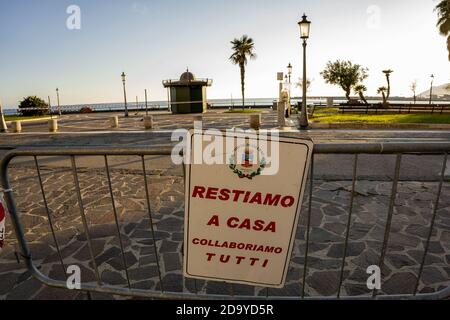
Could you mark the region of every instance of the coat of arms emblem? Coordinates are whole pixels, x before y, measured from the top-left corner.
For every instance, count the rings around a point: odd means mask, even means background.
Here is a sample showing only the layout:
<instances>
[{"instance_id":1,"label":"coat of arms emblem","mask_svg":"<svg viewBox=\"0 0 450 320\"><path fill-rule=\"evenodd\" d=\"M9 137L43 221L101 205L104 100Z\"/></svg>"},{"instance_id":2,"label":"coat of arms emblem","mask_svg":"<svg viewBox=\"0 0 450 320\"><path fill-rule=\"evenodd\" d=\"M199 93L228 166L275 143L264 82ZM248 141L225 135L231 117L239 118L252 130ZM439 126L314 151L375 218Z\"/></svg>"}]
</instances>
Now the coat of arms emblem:
<instances>
[{"instance_id":1,"label":"coat of arms emblem","mask_svg":"<svg viewBox=\"0 0 450 320\"><path fill-rule=\"evenodd\" d=\"M266 167L266 160L263 152L257 147L247 143L238 147L234 149L234 153L232 154L229 160L230 164L229 167L239 178L243 179L247 178L247 179L251 180L255 177L261 175L263 171Z\"/></svg>"}]
</instances>

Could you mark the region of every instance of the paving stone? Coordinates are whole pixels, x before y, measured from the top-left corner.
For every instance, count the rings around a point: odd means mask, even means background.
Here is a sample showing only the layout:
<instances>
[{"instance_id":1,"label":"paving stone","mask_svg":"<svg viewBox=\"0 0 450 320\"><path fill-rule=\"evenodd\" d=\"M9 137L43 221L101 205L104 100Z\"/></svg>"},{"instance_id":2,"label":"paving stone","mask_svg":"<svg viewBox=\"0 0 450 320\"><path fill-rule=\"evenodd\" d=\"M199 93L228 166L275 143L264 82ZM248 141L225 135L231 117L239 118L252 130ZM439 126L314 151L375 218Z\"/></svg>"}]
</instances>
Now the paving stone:
<instances>
[{"instance_id":1,"label":"paving stone","mask_svg":"<svg viewBox=\"0 0 450 320\"><path fill-rule=\"evenodd\" d=\"M155 249L153 245L149 246L141 247L140 250L140 256L152 255L155 254Z\"/></svg>"},{"instance_id":2,"label":"paving stone","mask_svg":"<svg viewBox=\"0 0 450 320\"><path fill-rule=\"evenodd\" d=\"M347 295L352 297L359 296L367 296L371 294L373 292L367 288L367 285L361 284L344 284L345 291L347 292Z\"/></svg>"},{"instance_id":3,"label":"paving stone","mask_svg":"<svg viewBox=\"0 0 450 320\"><path fill-rule=\"evenodd\" d=\"M115 269L118 270L124 270L124 266L122 254L120 254L120 255L111 259L106 262ZM124 255L127 268L130 268L134 266L138 261L134 254L130 251L126 251Z\"/></svg>"},{"instance_id":4,"label":"paving stone","mask_svg":"<svg viewBox=\"0 0 450 320\"><path fill-rule=\"evenodd\" d=\"M350 230L350 234L349 239L352 240L359 240L365 237L372 228L372 226L367 224L359 223L356 222L352 224Z\"/></svg>"},{"instance_id":5,"label":"paving stone","mask_svg":"<svg viewBox=\"0 0 450 320\"><path fill-rule=\"evenodd\" d=\"M183 221L179 219L173 218L168 218L161 220L157 225L159 230L170 231L178 232L182 230L183 230Z\"/></svg>"},{"instance_id":6,"label":"paving stone","mask_svg":"<svg viewBox=\"0 0 450 320\"><path fill-rule=\"evenodd\" d=\"M412 294L416 283L416 278L414 274L410 272L403 272L397 273L392 275L388 280L382 282L382 291L387 294Z\"/></svg>"},{"instance_id":7,"label":"paving stone","mask_svg":"<svg viewBox=\"0 0 450 320\"><path fill-rule=\"evenodd\" d=\"M325 230L317 228L312 228L310 235L310 240L313 242L323 243L334 242L338 242L343 240L343 238L336 235Z\"/></svg>"},{"instance_id":8,"label":"paving stone","mask_svg":"<svg viewBox=\"0 0 450 320\"><path fill-rule=\"evenodd\" d=\"M439 254L444 254L445 252L444 248L443 247L440 242L434 241L430 241L429 246L429 251L430 253Z\"/></svg>"},{"instance_id":9,"label":"paving stone","mask_svg":"<svg viewBox=\"0 0 450 320\"><path fill-rule=\"evenodd\" d=\"M152 255L145 256L141 256L139 260L139 266L145 266L147 265L156 263L156 257L153 253Z\"/></svg>"},{"instance_id":10,"label":"paving stone","mask_svg":"<svg viewBox=\"0 0 450 320\"><path fill-rule=\"evenodd\" d=\"M179 274L171 273L172 274L167 274L163 277L162 282L163 287L164 291L175 292L182 292L183 290L183 276ZM156 287L156 290L160 290L162 286L158 283Z\"/></svg>"},{"instance_id":11,"label":"paving stone","mask_svg":"<svg viewBox=\"0 0 450 320\"><path fill-rule=\"evenodd\" d=\"M360 255L364 250L365 248L365 244L361 242L350 242L348 243L347 252L347 257L351 257ZM344 245L345 244L342 243L338 244L333 244L329 250L328 253L328 257L337 258L342 258L344 253Z\"/></svg>"},{"instance_id":12,"label":"paving stone","mask_svg":"<svg viewBox=\"0 0 450 320\"><path fill-rule=\"evenodd\" d=\"M200 292L205 285L206 283L206 281L193 279L189 278L185 278L185 286L187 290L188 291L192 293L196 293Z\"/></svg>"},{"instance_id":13,"label":"paving stone","mask_svg":"<svg viewBox=\"0 0 450 320\"><path fill-rule=\"evenodd\" d=\"M45 286L34 298L34 299L39 300L75 300L79 293L80 292L71 290L66 289L62 289L50 287Z\"/></svg>"},{"instance_id":14,"label":"paving stone","mask_svg":"<svg viewBox=\"0 0 450 320\"><path fill-rule=\"evenodd\" d=\"M344 235L346 230L347 229L345 224L337 223L327 223L323 225L323 228L328 231L330 231L338 235Z\"/></svg>"},{"instance_id":15,"label":"paving stone","mask_svg":"<svg viewBox=\"0 0 450 320\"><path fill-rule=\"evenodd\" d=\"M119 248L115 247L111 247L99 255L95 258L95 261L97 264L99 266L107 261L115 258L121 256L122 252ZM80 259L80 258L75 256L75 258ZM86 256L83 256L83 258L86 258ZM90 256L87 258L90 259Z\"/></svg>"},{"instance_id":16,"label":"paving stone","mask_svg":"<svg viewBox=\"0 0 450 320\"><path fill-rule=\"evenodd\" d=\"M309 246L309 253L314 253L322 250L328 247L328 245L326 244L314 243L310 243ZM301 253L305 253L306 249L306 244L301 244L299 247L299 252Z\"/></svg>"},{"instance_id":17,"label":"paving stone","mask_svg":"<svg viewBox=\"0 0 450 320\"><path fill-rule=\"evenodd\" d=\"M448 278L444 276L438 268L431 266L425 266L422 275L421 280L424 284L429 285L430 285L446 281L448 281Z\"/></svg>"},{"instance_id":18,"label":"paving stone","mask_svg":"<svg viewBox=\"0 0 450 320\"><path fill-rule=\"evenodd\" d=\"M73 241L69 244L61 249L60 250L61 256L63 260L67 258L72 255L83 246L83 242L78 241L74 240L76 241ZM45 264L55 262L59 262L60 260L59 254L56 252L53 254L48 256L43 260L43 264Z\"/></svg>"},{"instance_id":19,"label":"paving stone","mask_svg":"<svg viewBox=\"0 0 450 320\"><path fill-rule=\"evenodd\" d=\"M28 246L30 247L31 254L34 260L40 260L45 258L48 256L52 255L55 251L46 243L32 243Z\"/></svg>"},{"instance_id":20,"label":"paving stone","mask_svg":"<svg viewBox=\"0 0 450 320\"><path fill-rule=\"evenodd\" d=\"M33 278L29 278L29 280L27 280L14 287L15 288L11 290L7 296L6 300L29 300L41 289L43 285L37 280Z\"/></svg>"},{"instance_id":21,"label":"paving stone","mask_svg":"<svg viewBox=\"0 0 450 320\"><path fill-rule=\"evenodd\" d=\"M411 266L416 265L416 262L408 257L408 256L401 254L388 254L386 258L387 258L390 263L396 268L399 269L406 266Z\"/></svg>"},{"instance_id":22,"label":"paving stone","mask_svg":"<svg viewBox=\"0 0 450 320\"><path fill-rule=\"evenodd\" d=\"M12 272L4 274L0 274L0 296L6 294L11 290L12 290L17 281L18 278L20 274L18 273L10 273Z\"/></svg>"},{"instance_id":23,"label":"paving stone","mask_svg":"<svg viewBox=\"0 0 450 320\"><path fill-rule=\"evenodd\" d=\"M114 236L116 236L117 232L117 228L115 224L99 224L101 225L96 225L90 226L89 230L89 234L92 240L93 239L100 239L109 237ZM82 241L87 241L86 235L84 232L78 235L77 236L77 240Z\"/></svg>"},{"instance_id":24,"label":"paving stone","mask_svg":"<svg viewBox=\"0 0 450 320\"><path fill-rule=\"evenodd\" d=\"M129 223L123 227L123 229L128 236L135 228L136 228L137 224L138 223Z\"/></svg>"},{"instance_id":25,"label":"paving stone","mask_svg":"<svg viewBox=\"0 0 450 320\"><path fill-rule=\"evenodd\" d=\"M179 242L174 242L167 240L163 240L159 252L162 253L174 252L178 252Z\"/></svg>"},{"instance_id":26,"label":"paving stone","mask_svg":"<svg viewBox=\"0 0 450 320\"><path fill-rule=\"evenodd\" d=\"M175 241L179 242L184 240L184 233L179 232L176 232L172 233L172 235L171 239L174 241Z\"/></svg>"},{"instance_id":27,"label":"paving stone","mask_svg":"<svg viewBox=\"0 0 450 320\"><path fill-rule=\"evenodd\" d=\"M154 238L152 236L151 230L143 229L135 229L131 235L130 234L130 238L136 239L140 238L141 239L150 239Z\"/></svg>"},{"instance_id":28,"label":"paving stone","mask_svg":"<svg viewBox=\"0 0 450 320\"><path fill-rule=\"evenodd\" d=\"M25 267L24 263L19 264L16 262L9 262L11 261L5 262L0 260L0 273L4 273L14 271L22 268Z\"/></svg>"},{"instance_id":29,"label":"paving stone","mask_svg":"<svg viewBox=\"0 0 450 320\"><path fill-rule=\"evenodd\" d=\"M84 243L86 244L72 257L74 258L81 261L86 261L91 260L91 256L88 243ZM92 240L92 249L95 257L103 253L105 242L107 241L103 240L101 240L97 239L99 240Z\"/></svg>"},{"instance_id":30,"label":"paving stone","mask_svg":"<svg viewBox=\"0 0 450 320\"><path fill-rule=\"evenodd\" d=\"M181 270L182 269L181 262L181 258L179 254L177 253L165 253L163 256L164 263L166 272Z\"/></svg>"},{"instance_id":31,"label":"paving stone","mask_svg":"<svg viewBox=\"0 0 450 320\"><path fill-rule=\"evenodd\" d=\"M118 272L113 271L109 270L104 270L101 275L102 282L106 283L105 284L114 286L117 285L122 285L126 284L126 279Z\"/></svg>"},{"instance_id":32,"label":"paving stone","mask_svg":"<svg viewBox=\"0 0 450 320\"><path fill-rule=\"evenodd\" d=\"M307 284L311 287L318 292L319 295L326 296L336 295L338 288L339 274L338 272L330 271L317 271L307 278Z\"/></svg>"},{"instance_id":33,"label":"paving stone","mask_svg":"<svg viewBox=\"0 0 450 320\"><path fill-rule=\"evenodd\" d=\"M424 252L423 250L408 250L407 253L410 257L414 259L418 264L422 263ZM442 263L443 261L443 259L432 254L428 254L426 258L426 263L429 264Z\"/></svg>"},{"instance_id":34,"label":"paving stone","mask_svg":"<svg viewBox=\"0 0 450 320\"><path fill-rule=\"evenodd\" d=\"M349 213L343 209L343 208L335 206L327 205L322 209L325 215L329 216L333 216L346 215Z\"/></svg>"},{"instance_id":35,"label":"paving stone","mask_svg":"<svg viewBox=\"0 0 450 320\"><path fill-rule=\"evenodd\" d=\"M150 280L146 280L144 281L143 281L132 283L131 287L134 289L147 290L151 290L154 288L155 284L156 283Z\"/></svg>"},{"instance_id":36,"label":"paving stone","mask_svg":"<svg viewBox=\"0 0 450 320\"><path fill-rule=\"evenodd\" d=\"M226 283L222 282L208 281L206 284L206 294L210 294L229 295L230 293L230 285Z\"/></svg>"},{"instance_id":37,"label":"paving stone","mask_svg":"<svg viewBox=\"0 0 450 320\"><path fill-rule=\"evenodd\" d=\"M412 224L414 225L411 225L406 228L406 232L409 234L417 236L422 238L426 238L428 236L430 228L426 226L422 225Z\"/></svg>"},{"instance_id":38,"label":"paving stone","mask_svg":"<svg viewBox=\"0 0 450 320\"><path fill-rule=\"evenodd\" d=\"M142 267L130 269L129 272L130 279L134 280L135 281L146 280L150 279L159 275L157 266L145 266L147 267Z\"/></svg>"},{"instance_id":39,"label":"paving stone","mask_svg":"<svg viewBox=\"0 0 450 320\"><path fill-rule=\"evenodd\" d=\"M390 245L395 245L405 247L416 247L418 246L420 242L419 238L398 233L391 233L390 238Z\"/></svg>"}]
</instances>

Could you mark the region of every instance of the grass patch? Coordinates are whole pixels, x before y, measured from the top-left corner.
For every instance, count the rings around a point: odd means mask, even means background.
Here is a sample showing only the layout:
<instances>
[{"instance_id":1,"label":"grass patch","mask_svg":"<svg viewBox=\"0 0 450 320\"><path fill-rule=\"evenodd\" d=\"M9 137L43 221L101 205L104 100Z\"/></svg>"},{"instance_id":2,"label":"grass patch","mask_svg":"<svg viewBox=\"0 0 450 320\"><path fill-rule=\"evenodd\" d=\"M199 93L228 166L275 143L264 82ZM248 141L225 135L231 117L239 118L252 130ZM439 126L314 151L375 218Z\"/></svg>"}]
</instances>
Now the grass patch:
<instances>
[{"instance_id":1,"label":"grass patch","mask_svg":"<svg viewBox=\"0 0 450 320\"><path fill-rule=\"evenodd\" d=\"M9 116L5 116L5 121L12 121L27 120L38 119L51 117L49 115L35 116L25 116L15 115L11 116L11 115Z\"/></svg>"},{"instance_id":2,"label":"grass patch","mask_svg":"<svg viewBox=\"0 0 450 320\"><path fill-rule=\"evenodd\" d=\"M253 109L243 109L245 110L239 109L233 109L235 110L230 110L225 112L225 113L238 114L249 114L262 113L262 111Z\"/></svg>"},{"instance_id":3,"label":"grass patch","mask_svg":"<svg viewBox=\"0 0 450 320\"><path fill-rule=\"evenodd\" d=\"M395 114L374 114L370 115L362 114L350 114L330 113L330 111L320 110L320 112L316 112L312 118L311 116L311 121L319 121L323 123L365 123L388 124L450 124L450 114Z\"/></svg>"}]
</instances>

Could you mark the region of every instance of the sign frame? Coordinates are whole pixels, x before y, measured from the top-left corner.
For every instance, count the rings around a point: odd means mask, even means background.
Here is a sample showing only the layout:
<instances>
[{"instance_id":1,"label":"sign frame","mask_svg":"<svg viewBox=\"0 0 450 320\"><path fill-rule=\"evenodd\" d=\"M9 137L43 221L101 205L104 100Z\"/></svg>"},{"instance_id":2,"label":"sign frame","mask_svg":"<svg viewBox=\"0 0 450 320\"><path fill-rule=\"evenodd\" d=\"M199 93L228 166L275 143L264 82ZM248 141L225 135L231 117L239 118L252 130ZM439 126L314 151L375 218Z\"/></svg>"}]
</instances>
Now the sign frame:
<instances>
[{"instance_id":1,"label":"sign frame","mask_svg":"<svg viewBox=\"0 0 450 320\"><path fill-rule=\"evenodd\" d=\"M189 154L191 158L189 164L185 164L185 219L184 242L183 273L186 278L190 278L203 280L225 282L230 283L269 287L274 288L283 288L285 285L289 265L292 258L292 254L295 242L298 225L300 218L303 201L311 163L314 145L313 141L309 139L293 137L278 137L278 142L283 143L299 145L306 147L306 160L304 164L302 177L297 200L295 204L295 213L294 222L290 229L289 244L285 253L284 266L279 283L270 283L256 282L243 279L229 279L221 277L215 277L193 274L189 270L189 263L190 231L191 203L191 196L192 158L193 154L192 147L194 144L194 139L196 135L201 135L202 137L206 135L213 136L218 134L210 133L206 134L205 130L190 130L188 136L189 142L188 146L191 147ZM248 138L248 134L236 132L230 134L234 140L241 134ZM259 135L254 133L249 140L259 140ZM230 133L221 132L222 136L229 137ZM265 141L271 142L270 136Z\"/></svg>"}]
</instances>

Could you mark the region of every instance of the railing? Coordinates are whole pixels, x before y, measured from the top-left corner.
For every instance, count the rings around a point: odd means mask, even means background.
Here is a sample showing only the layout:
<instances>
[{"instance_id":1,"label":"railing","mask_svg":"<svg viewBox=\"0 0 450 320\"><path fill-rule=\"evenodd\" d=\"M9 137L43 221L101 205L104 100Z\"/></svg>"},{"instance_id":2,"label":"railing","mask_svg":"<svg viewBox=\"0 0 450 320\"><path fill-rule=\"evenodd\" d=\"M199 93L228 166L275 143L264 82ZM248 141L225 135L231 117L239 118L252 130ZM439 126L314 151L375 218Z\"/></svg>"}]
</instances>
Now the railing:
<instances>
[{"instance_id":1,"label":"railing","mask_svg":"<svg viewBox=\"0 0 450 320\"><path fill-rule=\"evenodd\" d=\"M339 110L342 114L347 113L361 113L370 114L368 113L383 114L389 113L406 114L446 114L450 112L450 105L446 104L390 104L389 107L383 107L382 104L369 104L365 105L357 105L353 106L349 105L340 105Z\"/></svg>"},{"instance_id":2,"label":"railing","mask_svg":"<svg viewBox=\"0 0 450 320\"><path fill-rule=\"evenodd\" d=\"M33 158L49 226L61 266L66 271L66 265L61 254L61 247L55 234L53 217L49 208L39 163L39 157L65 156L70 160L70 168L75 188L80 216L89 249L90 258L97 283L84 283L80 286L82 291L128 296L167 299L291 299L442 299L450 297L450 286L436 293L418 293L419 285L423 272L437 218L443 185L445 181L450 142L440 142L436 143L384 143L352 144L319 144L315 146L314 155L343 154L354 155L353 162L351 194L345 233L344 250L340 267L338 291L334 297L309 297L304 284L300 296L270 296L268 288L264 296L235 295L231 284L229 294L206 294L187 292L171 292L165 290L159 263L159 253L156 245L157 241L153 224L153 214L151 210L151 198L149 192L148 172L146 166L146 157L155 156L171 156L172 148L109 147L95 148L42 148L13 150L5 155L0 164L1 180L1 187L4 191L4 198L9 211L22 256L25 260L28 270L40 281L50 286L67 289L66 282L49 278L40 271L34 262L21 220L8 174L8 167L13 159L25 157ZM428 225L427 237L416 281L414 292L407 294L381 295L374 289L371 295L357 296L342 296L342 287L345 276L346 262L348 253L352 217L355 213L354 206L360 154L377 155L375 154L394 155L396 159L391 193L378 265L382 270L387 252L398 189L401 168L404 155L442 155L443 161L435 202ZM145 203L150 224L149 226L158 270L158 277L161 284L159 290L144 290L131 288L130 282L119 220L111 178L109 158L114 156L135 156L140 158L140 173L145 192ZM120 245L120 255L126 275L127 283L126 287L108 285L103 283L100 277L87 221L76 160L85 156L95 156L103 158L109 193L113 210L116 235ZM315 162L313 157L310 173L308 199L304 200L307 205L305 245L302 284L306 283L310 264L310 248L313 243L310 236L312 225L312 206L314 194L314 170Z\"/></svg>"}]
</instances>

